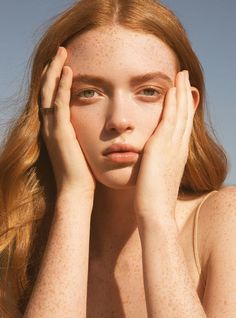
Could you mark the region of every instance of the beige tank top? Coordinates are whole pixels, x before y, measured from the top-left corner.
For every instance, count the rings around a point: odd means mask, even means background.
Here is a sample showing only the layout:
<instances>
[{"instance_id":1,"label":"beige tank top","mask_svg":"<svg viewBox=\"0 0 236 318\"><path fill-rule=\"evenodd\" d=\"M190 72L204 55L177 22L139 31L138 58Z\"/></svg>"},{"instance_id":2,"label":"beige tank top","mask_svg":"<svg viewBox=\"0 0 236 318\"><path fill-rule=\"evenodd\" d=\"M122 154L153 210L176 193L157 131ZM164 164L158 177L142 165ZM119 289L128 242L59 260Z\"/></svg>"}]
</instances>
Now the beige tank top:
<instances>
[{"instance_id":1,"label":"beige tank top","mask_svg":"<svg viewBox=\"0 0 236 318\"><path fill-rule=\"evenodd\" d=\"M198 243L197 239L198 227L198 223L199 213L201 208L203 204L207 199L208 197L214 193L219 192L215 190L206 195L199 205L196 212L194 217L193 232L193 245L194 257L196 265L199 275L202 280L202 282L204 285L205 287L206 283L206 278L205 278L201 268L199 255L198 250Z\"/></svg>"}]
</instances>

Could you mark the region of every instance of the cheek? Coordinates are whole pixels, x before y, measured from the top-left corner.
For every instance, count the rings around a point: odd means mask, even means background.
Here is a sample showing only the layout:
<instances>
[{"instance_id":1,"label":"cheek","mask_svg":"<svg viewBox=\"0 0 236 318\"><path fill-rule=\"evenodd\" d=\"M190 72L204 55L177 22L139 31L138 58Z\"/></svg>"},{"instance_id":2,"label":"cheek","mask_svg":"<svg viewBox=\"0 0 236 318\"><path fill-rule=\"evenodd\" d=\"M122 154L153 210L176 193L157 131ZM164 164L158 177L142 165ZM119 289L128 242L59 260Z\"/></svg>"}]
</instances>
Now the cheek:
<instances>
[{"instance_id":1,"label":"cheek","mask_svg":"<svg viewBox=\"0 0 236 318\"><path fill-rule=\"evenodd\" d=\"M86 148L90 146L90 144L92 148L94 144L99 137L100 131L98 116L95 111L93 114L92 114L82 110L76 107L71 107L70 114L70 118L71 122L76 134L76 136L80 144L82 149L86 152Z\"/></svg>"},{"instance_id":2,"label":"cheek","mask_svg":"<svg viewBox=\"0 0 236 318\"><path fill-rule=\"evenodd\" d=\"M95 110L91 111L85 107L81 107L73 106L70 109L70 119L73 126L76 131L81 134L85 133L87 131L94 131L101 121L101 115Z\"/></svg>"},{"instance_id":3,"label":"cheek","mask_svg":"<svg viewBox=\"0 0 236 318\"><path fill-rule=\"evenodd\" d=\"M72 106L70 112L70 118L77 137L79 141L83 151L87 152L91 152L91 149L96 148L96 145L101 142L100 138L104 128L104 116L105 115L94 109L92 113L88 109L75 107ZM162 111L162 102L154 105L146 105L140 108L138 112L131 115L129 119L132 123L134 127L133 136L129 139L132 139L139 144L144 144L153 133L158 125L161 119Z\"/></svg>"},{"instance_id":4,"label":"cheek","mask_svg":"<svg viewBox=\"0 0 236 318\"><path fill-rule=\"evenodd\" d=\"M142 126L142 131L143 133L146 137L146 141L147 141L149 137L153 134L157 127L161 119L162 113L162 106L158 107L156 107L150 112L144 116L143 115Z\"/></svg>"},{"instance_id":5,"label":"cheek","mask_svg":"<svg viewBox=\"0 0 236 318\"><path fill-rule=\"evenodd\" d=\"M77 134L81 134L84 130L84 129L87 124L88 118L82 114L75 108L71 108L70 115L70 119L73 126Z\"/></svg>"}]
</instances>

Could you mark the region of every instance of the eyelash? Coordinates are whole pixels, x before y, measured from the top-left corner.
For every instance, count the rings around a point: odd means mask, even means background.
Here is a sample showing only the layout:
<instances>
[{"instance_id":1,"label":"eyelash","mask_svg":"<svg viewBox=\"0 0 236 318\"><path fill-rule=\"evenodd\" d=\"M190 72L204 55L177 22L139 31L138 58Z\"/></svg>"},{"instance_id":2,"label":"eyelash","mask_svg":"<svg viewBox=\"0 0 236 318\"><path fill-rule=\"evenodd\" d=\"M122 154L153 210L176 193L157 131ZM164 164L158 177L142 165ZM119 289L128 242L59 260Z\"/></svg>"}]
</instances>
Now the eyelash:
<instances>
[{"instance_id":1,"label":"eyelash","mask_svg":"<svg viewBox=\"0 0 236 318\"><path fill-rule=\"evenodd\" d=\"M82 99L88 100L94 98L92 97L87 98L85 97L79 97L79 94L87 92L95 92L99 93L96 90L92 89L85 89L87 90L82 90L76 93L75 92L76 97L78 97ZM156 95L146 96L147 97L157 97L159 96L162 95L162 91L152 87L148 87L143 89L140 91L145 91L149 90L154 91L159 94L158 95L158 96L157 95L155 96Z\"/></svg>"}]
</instances>

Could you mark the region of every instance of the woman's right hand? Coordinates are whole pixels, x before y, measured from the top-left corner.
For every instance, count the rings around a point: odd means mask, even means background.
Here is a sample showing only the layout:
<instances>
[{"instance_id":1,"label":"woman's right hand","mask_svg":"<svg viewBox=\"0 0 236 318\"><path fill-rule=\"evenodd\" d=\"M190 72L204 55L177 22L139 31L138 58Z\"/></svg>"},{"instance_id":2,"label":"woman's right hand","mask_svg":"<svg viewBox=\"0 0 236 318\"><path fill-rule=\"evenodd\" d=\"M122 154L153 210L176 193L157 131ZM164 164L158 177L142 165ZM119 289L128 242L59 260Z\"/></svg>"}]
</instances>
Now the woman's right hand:
<instances>
[{"instance_id":1,"label":"woman's right hand","mask_svg":"<svg viewBox=\"0 0 236 318\"><path fill-rule=\"evenodd\" d=\"M56 181L58 193L72 191L92 200L94 195L95 185L95 179L88 165L76 136L74 129L70 120L70 103L71 89L73 73L69 66L64 66L67 56L67 50L63 47L59 47L56 55L52 61L45 69L42 76L41 93L41 107L43 108L55 106L54 112L42 113L43 120L42 131L42 135L48 151L52 164Z\"/></svg>"}]
</instances>

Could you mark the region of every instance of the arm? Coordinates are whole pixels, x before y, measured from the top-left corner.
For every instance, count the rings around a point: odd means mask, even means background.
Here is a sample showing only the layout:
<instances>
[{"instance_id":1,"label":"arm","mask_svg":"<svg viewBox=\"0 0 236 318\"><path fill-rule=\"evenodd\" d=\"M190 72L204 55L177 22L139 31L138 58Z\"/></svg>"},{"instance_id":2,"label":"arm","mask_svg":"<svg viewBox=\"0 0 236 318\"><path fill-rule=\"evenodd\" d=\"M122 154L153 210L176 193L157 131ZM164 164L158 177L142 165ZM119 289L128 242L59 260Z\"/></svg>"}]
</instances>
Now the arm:
<instances>
[{"instance_id":1,"label":"arm","mask_svg":"<svg viewBox=\"0 0 236 318\"><path fill-rule=\"evenodd\" d=\"M180 185L188 155L189 143L192 130L194 113L199 100L197 91L189 85L188 72L179 72L176 77L176 87L170 88L166 96L162 118L156 129L145 146L144 152L137 181L134 204L142 249L142 254L144 282L148 318L171 318L175 317L182 318L202 318L206 316L197 294L192 284L181 247L178 241L178 231L176 226L174 213ZM194 90L194 99L191 90Z\"/></svg>"},{"instance_id":2,"label":"arm","mask_svg":"<svg viewBox=\"0 0 236 318\"><path fill-rule=\"evenodd\" d=\"M73 75L69 67L64 66L67 56L65 48L61 47L52 61L45 69L42 77L41 96L42 108L57 106L54 112L43 112L42 134L52 163L57 186L57 198L55 212L49 237L37 280L25 314L25 318L43 318L54 317L73 318L86 318L86 306L90 223L95 186L95 181L85 159L70 119L70 93Z\"/></svg>"},{"instance_id":3,"label":"arm","mask_svg":"<svg viewBox=\"0 0 236 318\"><path fill-rule=\"evenodd\" d=\"M148 224L143 225L139 224L139 231L141 240L144 283L148 317L151 318L172 318L176 317L187 318L205 318L206 316L197 294L195 290L185 262L184 254L178 240L178 235L176 226L174 222L167 225L157 224L148 226Z\"/></svg>"},{"instance_id":4,"label":"arm","mask_svg":"<svg viewBox=\"0 0 236 318\"><path fill-rule=\"evenodd\" d=\"M220 318L229 318L236 317L236 249L235 245L236 239L236 189L235 185L230 187L222 188L214 197L207 201L204 211L201 215L201 222L204 233L207 233L207 238L206 243L210 253L207 269L206 278L207 278L205 291L203 299L203 305L206 311L207 317L211 318L215 317Z\"/></svg>"},{"instance_id":5,"label":"arm","mask_svg":"<svg viewBox=\"0 0 236 318\"><path fill-rule=\"evenodd\" d=\"M207 280L203 299L201 304L194 289L191 285L191 281L186 267L182 251L177 238L175 226L170 225L168 226L153 226L142 230L144 225L139 224L143 255L143 261L145 288L147 303L147 308L149 317L186 317L231 318L236 316L236 251L235 247L236 235L236 187L228 187L220 190L217 195L207 200L201 218L202 232L207 233L205 243L206 249L209 250L209 257L206 276Z\"/></svg>"},{"instance_id":6,"label":"arm","mask_svg":"<svg viewBox=\"0 0 236 318\"><path fill-rule=\"evenodd\" d=\"M86 317L87 280L88 274L89 238L90 228L90 218L92 205L83 198L80 199L76 193L62 193L57 200L55 213L47 245L35 286L24 316L25 318L62 317L75 318L82 317Z\"/></svg>"}]
</instances>

